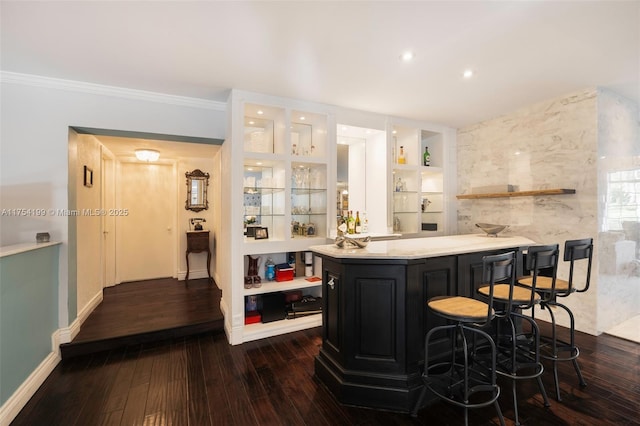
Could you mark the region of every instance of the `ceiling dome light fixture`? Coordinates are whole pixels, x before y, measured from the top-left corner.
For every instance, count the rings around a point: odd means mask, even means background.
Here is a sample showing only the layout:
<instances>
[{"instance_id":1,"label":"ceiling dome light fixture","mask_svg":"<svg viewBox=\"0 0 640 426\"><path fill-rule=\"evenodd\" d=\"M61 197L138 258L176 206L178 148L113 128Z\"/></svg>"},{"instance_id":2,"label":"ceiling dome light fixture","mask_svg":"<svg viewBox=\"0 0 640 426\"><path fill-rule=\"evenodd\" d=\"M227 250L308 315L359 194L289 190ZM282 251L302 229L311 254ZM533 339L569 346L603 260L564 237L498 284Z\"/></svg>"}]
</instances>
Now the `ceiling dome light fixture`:
<instances>
[{"instance_id":1,"label":"ceiling dome light fixture","mask_svg":"<svg viewBox=\"0 0 640 426\"><path fill-rule=\"evenodd\" d=\"M415 54L411 51L408 50L408 51L403 52L400 57L400 59L404 62L409 62L415 58Z\"/></svg>"},{"instance_id":2,"label":"ceiling dome light fixture","mask_svg":"<svg viewBox=\"0 0 640 426\"><path fill-rule=\"evenodd\" d=\"M160 152L156 150L150 149L136 149L135 152L136 158L141 161L152 162L154 162L158 160L160 155Z\"/></svg>"},{"instance_id":3,"label":"ceiling dome light fixture","mask_svg":"<svg viewBox=\"0 0 640 426\"><path fill-rule=\"evenodd\" d=\"M468 79L472 77L474 73L473 70L469 69L466 69L463 73L463 77L466 79Z\"/></svg>"}]
</instances>

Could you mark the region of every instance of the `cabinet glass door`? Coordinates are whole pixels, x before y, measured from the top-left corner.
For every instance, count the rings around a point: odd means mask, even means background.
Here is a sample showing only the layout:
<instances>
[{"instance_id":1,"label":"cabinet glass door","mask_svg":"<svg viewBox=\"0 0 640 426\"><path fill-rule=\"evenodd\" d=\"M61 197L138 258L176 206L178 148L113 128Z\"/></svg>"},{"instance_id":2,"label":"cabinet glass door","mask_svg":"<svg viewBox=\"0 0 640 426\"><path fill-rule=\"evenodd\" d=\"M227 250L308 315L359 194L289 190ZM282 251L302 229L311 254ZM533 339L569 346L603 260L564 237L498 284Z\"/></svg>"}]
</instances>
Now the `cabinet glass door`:
<instances>
[{"instance_id":1,"label":"cabinet glass door","mask_svg":"<svg viewBox=\"0 0 640 426\"><path fill-rule=\"evenodd\" d=\"M259 161L244 165L244 172L243 195L245 234L248 238L267 240L272 239L280 240L284 238L285 192L284 180L285 176L283 165L266 165ZM255 228L266 228L266 232L256 233Z\"/></svg>"},{"instance_id":2,"label":"cabinet glass door","mask_svg":"<svg viewBox=\"0 0 640 426\"><path fill-rule=\"evenodd\" d=\"M293 238L300 237L309 237L326 236L327 208L327 183L326 165L322 164L298 163L292 163L291 204L291 234Z\"/></svg>"}]
</instances>

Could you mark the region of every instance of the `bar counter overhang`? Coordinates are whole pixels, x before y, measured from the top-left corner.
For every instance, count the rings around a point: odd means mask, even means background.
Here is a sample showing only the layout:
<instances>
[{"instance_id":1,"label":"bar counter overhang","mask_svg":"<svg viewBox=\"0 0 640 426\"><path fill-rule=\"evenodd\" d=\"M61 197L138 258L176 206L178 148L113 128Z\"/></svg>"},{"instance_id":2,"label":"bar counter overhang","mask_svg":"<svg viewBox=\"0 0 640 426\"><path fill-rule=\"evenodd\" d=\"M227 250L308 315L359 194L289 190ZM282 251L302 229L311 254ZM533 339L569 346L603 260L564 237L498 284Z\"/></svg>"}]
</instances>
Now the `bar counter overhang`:
<instances>
[{"instance_id":1,"label":"bar counter overhang","mask_svg":"<svg viewBox=\"0 0 640 426\"><path fill-rule=\"evenodd\" d=\"M315 374L343 404L410 413L422 388L421 372L424 359L424 337L428 330L443 323L441 319L426 313L426 301L432 297L442 295L460 295L472 297L481 281L483 256L513 251L518 253L520 274L522 270L522 251L536 242L524 237L516 236L489 237L482 234L463 235L370 242L366 248L339 248L334 245L313 246L309 249L322 258L323 314L323 343L315 362ZM435 357L446 354L449 350L447 339L441 338L430 351Z\"/></svg>"}]
</instances>

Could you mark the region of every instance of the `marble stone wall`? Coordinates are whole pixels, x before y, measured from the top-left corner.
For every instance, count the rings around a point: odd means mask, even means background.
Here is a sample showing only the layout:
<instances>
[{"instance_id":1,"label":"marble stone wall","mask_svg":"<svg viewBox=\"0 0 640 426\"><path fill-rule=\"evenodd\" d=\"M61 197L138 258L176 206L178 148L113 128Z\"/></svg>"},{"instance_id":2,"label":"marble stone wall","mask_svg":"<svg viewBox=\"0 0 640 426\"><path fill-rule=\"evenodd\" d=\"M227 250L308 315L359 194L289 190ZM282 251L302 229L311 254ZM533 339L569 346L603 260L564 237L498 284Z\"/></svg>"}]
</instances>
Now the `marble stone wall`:
<instances>
[{"instance_id":1,"label":"marble stone wall","mask_svg":"<svg viewBox=\"0 0 640 426\"><path fill-rule=\"evenodd\" d=\"M558 243L563 247L564 240L593 237L597 245L598 230L598 89L592 88L551 100L535 104L503 116L460 129L457 138L457 194L471 193L474 188L492 185L514 185L516 191L559 188L575 188L576 194L468 200L458 200L458 233L480 232L473 224L480 222L506 224L510 228L499 236L506 239L511 235L522 235L542 244ZM596 251L591 289L587 292L573 295L566 300L576 316L576 328L591 334L598 334L598 268ZM563 278L568 278L568 268L562 262L557 273ZM569 322L562 317L558 321L565 325ZM547 312L537 314L544 318Z\"/></svg>"}]
</instances>

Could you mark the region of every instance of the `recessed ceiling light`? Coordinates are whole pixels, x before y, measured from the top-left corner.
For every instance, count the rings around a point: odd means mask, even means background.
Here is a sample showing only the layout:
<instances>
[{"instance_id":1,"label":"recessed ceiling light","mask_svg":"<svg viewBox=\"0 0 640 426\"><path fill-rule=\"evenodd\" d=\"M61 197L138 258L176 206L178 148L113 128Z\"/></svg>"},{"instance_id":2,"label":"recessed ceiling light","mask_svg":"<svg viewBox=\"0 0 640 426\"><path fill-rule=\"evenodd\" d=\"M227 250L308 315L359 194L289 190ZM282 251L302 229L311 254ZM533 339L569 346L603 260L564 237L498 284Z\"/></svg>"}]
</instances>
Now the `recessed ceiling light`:
<instances>
[{"instance_id":1,"label":"recessed ceiling light","mask_svg":"<svg viewBox=\"0 0 640 426\"><path fill-rule=\"evenodd\" d=\"M463 77L468 79L472 77L474 73L473 71L474 70L468 69L463 72Z\"/></svg>"},{"instance_id":2,"label":"recessed ceiling light","mask_svg":"<svg viewBox=\"0 0 640 426\"><path fill-rule=\"evenodd\" d=\"M257 113L259 115L261 115L265 113L261 110L258 110Z\"/></svg>"},{"instance_id":3,"label":"recessed ceiling light","mask_svg":"<svg viewBox=\"0 0 640 426\"><path fill-rule=\"evenodd\" d=\"M402 61L407 62L408 62L414 59L415 58L415 54L411 51L406 51L402 53L400 57Z\"/></svg>"},{"instance_id":4,"label":"recessed ceiling light","mask_svg":"<svg viewBox=\"0 0 640 426\"><path fill-rule=\"evenodd\" d=\"M303 121L307 118L304 116L300 116L300 120Z\"/></svg>"},{"instance_id":5,"label":"recessed ceiling light","mask_svg":"<svg viewBox=\"0 0 640 426\"><path fill-rule=\"evenodd\" d=\"M251 125L256 124L254 123L256 122L252 121L247 122Z\"/></svg>"}]
</instances>

